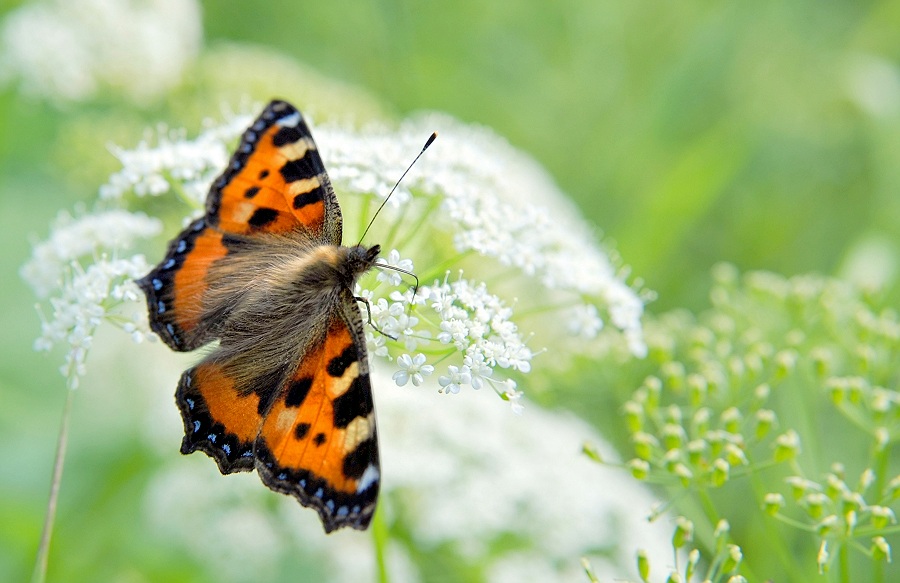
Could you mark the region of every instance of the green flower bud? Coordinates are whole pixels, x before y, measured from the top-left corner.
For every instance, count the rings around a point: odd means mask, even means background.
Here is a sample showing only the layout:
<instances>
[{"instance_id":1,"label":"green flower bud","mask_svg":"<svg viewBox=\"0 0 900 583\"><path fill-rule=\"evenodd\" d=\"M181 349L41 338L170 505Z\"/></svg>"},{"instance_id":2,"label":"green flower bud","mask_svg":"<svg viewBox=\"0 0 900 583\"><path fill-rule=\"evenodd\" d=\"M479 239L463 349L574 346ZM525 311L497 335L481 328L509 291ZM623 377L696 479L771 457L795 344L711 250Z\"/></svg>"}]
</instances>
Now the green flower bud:
<instances>
[{"instance_id":1,"label":"green flower bud","mask_svg":"<svg viewBox=\"0 0 900 583\"><path fill-rule=\"evenodd\" d=\"M713 466L711 474L711 482L716 487L721 487L726 483L729 477L730 470L730 466L727 461L721 458L717 458L713 463Z\"/></svg>"},{"instance_id":2,"label":"green flower bud","mask_svg":"<svg viewBox=\"0 0 900 583\"><path fill-rule=\"evenodd\" d=\"M722 564L722 571L726 573L730 573L736 570L742 561L742 552L739 546L734 544L728 544L725 558Z\"/></svg>"},{"instance_id":3,"label":"green flower bud","mask_svg":"<svg viewBox=\"0 0 900 583\"><path fill-rule=\"evenodd\" d=\"M764 511L771 516L776 515L786 504L784 496L779 493L767 493L764 498Z\"/></svg>"},{"instance_id":4,"label":"green flower bud","mask_svg":"<svg viewBox=\"0 0 900 583\"><path fill-rule=\"evenodd\" d=\"M668 423L662 427L661 434L663 447L667 450L677 449L682 447L687 437L685 431L681 425L673 423Z\"/></svg>"},{"instance_id":5,"label":"green flower bud","mask_svg":"<svg viewBox=\"0 0 900 583\"><path fill-rule=\"evenodd\" d=\"M689 375L687 378L687 384L690 402L693 407L697 407L704 402L707 396L707 381L705 377L699 374L694 373Z\"/></svg>"},{"instance_id":6,"label":"green flower bud","mask_svg":"<svg viewBox=\"0 0 900 583\"><path fill-rule=\"evenodd\" d=\"M674 548L679 549L685 546L689 542L693 541L693 534L694 526L692 522L683 516L679 516L676 520L676 524L675 531L673 535L672 543Z\"/></svg>"},{"instance_id":7,"label":"green flower bud","mask_svg":"<svg viewBox=\"0 0 900 583\"><path fill-rule=\"evenodd\" d=\"M871 550L873 558L878 561L884 561L890 563L891 561L891 548L884 537L878 536L872 539L873 544Z\"/></svg>"},{"instance_id":8,"label":"green flower bud","mask_svg":"<svg viewBox=\"0 0 900 583\"><path fill-rule=\"evenodd\" d=\"M692 578L700 559L700 553L698 549L692 549L688 555L688 559L685 571L685 577L687 581L690 581Z\"/></svg>"},{"instance_id":9,"label":"green flower bud","mask_svg":"<svg viewBox=\"0 0 900 583\"><path fill-rule=\"evenodd\" d=\"M672 392L679 393L683 389L685 380L685 367L681 362L675 361L670 361L662 365L661 370L661 374L665 384Z\"/></svg>"},{"instance_id":10,"label":"green flower bud","mask_svg":"<svg viewBox=\"0 0 900 583\"><path fill-rule=\"evenodd\" d=\"M800 438L796 431L791 429L776 438L774 458L776 462L782 462L794 459L800 451Z\"/></svg>"},{"instance_id":11,"label":"green flower bud","mask_svg":"<svg viewBox=\"0 0 900 583\"><path fill-rule=\"evenodd\" d=\"M755 436L757 440L762 440L767 436L777 419L775 412L770 409L761 409L756 412L756 419Z\"/></svg>"},{"instance_id":12,"label":"green flower bud","mask_svg":"<svg viewBox=\"0 0 900 583\"><path fill-rule=\"evenodd\" d=\"M626 463L634 478L641 481L647 479L650 469L650 464L646 461L642 459L633 459Z\"/></svg>"},{"instance_id":13,"label":"green flower bud","mask_svg":"<svg viewBox=\"0 0 900 583\"><path fill-rule=\"evenodd\" d=\"M873 527L879 530L884 528L891 524L896 524L897 520L895 515L892 509L884 506L873 506L869 508L871 515L871 521Z\"/></svg>"},{"instance_id":14,"label":"green flower bud","mask_svg":"<svg viewBox=\"0 0 900 583\"><path fill-rule=\"evenodd\" d=\"M627 428L630 433L635 433L643 429L644 417L644 409L642 405L636 401L630 400L625 403L623 407L623 411Z\"/></svg>"},{"instance_id":15,"label":"green flower bud","mask_svg":"<svg viewBox=\"0 0 900 583\"><path fill-rule=\"evenodd\" d=\"M649 581L650 565L648 556L645 550L639 549L636 556L637 564L637 570L640 577L643 582Z\"/></svg>"},{"instance_id":16,"label":"green flower bud","mask_svg":"<svg viewBox=\"0 0 900 583\"><path fill-rule=\"evenodd\" d=\"M689 442L686 447L689 462L694 466L698 466L702 465L709 447L706 441L701 439L696 439Z\"/></svg>"},{"instance_id":17,"label":"green flower bud","mask_svg":"<svg viewBox=\"0 0 900 583\"><path fill-rule=\"evenodd\" d=\"M720 419L725 430L731 433L739 433L740 425L742 420L742 416L739 410L735 407L731 407L722 412Z\"/></svg>"},{"instance_id":18,"label":"green flower bud","mask_svg":"<svg viewBox=\"0 0 900 583\"><path fill-rule=\"evenodd\" d=\"M650 461L654 449L658 448L659 443L653 435L643 432L636 432L632 437L632 441L635 451L636 456L641 459Z\"/></svg>"},{"instance_id":19,"label":"green flower bud","mask_svg":"<svg viewBox=\"0 0 900 583\"><path fill-rule=\"evenodd\" d=\"M820 492L810 492L805 497L805 506L808 514L811 518L816 519L820 518L824 513L824 507L829 502L829 498Z\"/></svg>"}]
</instances>

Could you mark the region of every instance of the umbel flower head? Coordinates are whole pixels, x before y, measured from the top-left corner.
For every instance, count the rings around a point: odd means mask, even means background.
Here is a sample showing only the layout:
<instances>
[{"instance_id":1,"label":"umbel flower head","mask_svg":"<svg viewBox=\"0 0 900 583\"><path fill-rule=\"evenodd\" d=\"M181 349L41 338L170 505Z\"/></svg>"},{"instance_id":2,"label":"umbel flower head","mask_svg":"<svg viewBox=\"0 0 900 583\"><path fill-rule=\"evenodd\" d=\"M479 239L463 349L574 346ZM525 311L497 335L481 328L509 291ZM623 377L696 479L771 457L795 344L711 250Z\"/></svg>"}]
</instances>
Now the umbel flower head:
<instances>
[{"instance_id":1,"label":"umbel flower head","mask_svg":"<svg viewBox=\"0 0 900 583\"><path fill-rule=\"evenodd\" d=\"M441 129L440 140L399 186L367 236L387 250L380 262L397 270L375 270L361 280L356 294L369 300L367 338L371 355L393 363L395 382L401 386L420 386L430 378L443 393L456 394L464 387L489 387L521 412L523 395L514 379L530 372L539 356L550 343L570 352L587 347L608 321L634 355L646 353L641 326L642 300L624 280L565 198L538 165L487 130L463 125L445 116L429 115L405 121L397 130L382 125L356 129L336 124L314 127L314 134L341 202L344 218L344 244L353 244L433 128ZM214 176L220 172L240 132L251 122L250 116L238 115L219 125L210 124L193 140L181 132L171 132L131 149L111 149L122 165L99 190L98 210L55 228L48 241L37 246L32 260L23 269L23 275L55 309L46 322L42 349L62 340L83 344L93 327L76 335L78 304L57 305L72 294L75 278L55 275L60 265L71 259L58 243L74 230L89 233L77 266L63 268L88 272L91 266L118 256L137 239L154 236L160 229L158 220L131 212L138 208L160 208L146 203L148 197L169 197L170 208L180 211L185 222L202 211L204 194ZM102 297L82 308L94 325L105 317L109 297ZM134 257L127 277L140 276L145 260ZM117 301L138 303L135 294L116 291ZM417 273L419 286L400 273ZM49 267L42 266L47 256L54 258Z\"/></svg>"}]
</instances>

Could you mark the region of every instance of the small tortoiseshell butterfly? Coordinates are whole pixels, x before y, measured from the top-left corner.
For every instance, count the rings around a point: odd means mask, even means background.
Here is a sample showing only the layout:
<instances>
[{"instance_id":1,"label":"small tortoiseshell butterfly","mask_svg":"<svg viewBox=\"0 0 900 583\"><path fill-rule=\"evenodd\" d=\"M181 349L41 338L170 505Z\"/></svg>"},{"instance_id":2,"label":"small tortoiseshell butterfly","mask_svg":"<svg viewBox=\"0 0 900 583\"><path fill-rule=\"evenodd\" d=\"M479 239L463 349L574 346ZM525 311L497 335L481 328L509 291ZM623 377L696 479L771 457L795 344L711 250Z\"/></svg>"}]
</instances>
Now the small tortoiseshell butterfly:
<instances>
[{"instance_id":1,"label":"small tortoiseshell butterfly","mask_svg":"<svg viewBox=\"0 0 900 583\"><path fill-rule=\"evenodd\" d=\"M151 329L174 351L191 351L214 340L220 341L200 363L182 373L175 397L184 421L183 455L201 450L214 459L223 474L256 469L264 484L275 491L288 494L319 513L326 533L342 527L367 529L375 509L380 479L379 458L363 321L353 291L356 278L374 266L381 247L342 246L342 213L310 131L299 111L285 101L272 101L244 134L224 173L213 182L207 198L205 216L194 221L170 243L164 260L138 283L147 297Z\"/></svg>"}]
</instances>

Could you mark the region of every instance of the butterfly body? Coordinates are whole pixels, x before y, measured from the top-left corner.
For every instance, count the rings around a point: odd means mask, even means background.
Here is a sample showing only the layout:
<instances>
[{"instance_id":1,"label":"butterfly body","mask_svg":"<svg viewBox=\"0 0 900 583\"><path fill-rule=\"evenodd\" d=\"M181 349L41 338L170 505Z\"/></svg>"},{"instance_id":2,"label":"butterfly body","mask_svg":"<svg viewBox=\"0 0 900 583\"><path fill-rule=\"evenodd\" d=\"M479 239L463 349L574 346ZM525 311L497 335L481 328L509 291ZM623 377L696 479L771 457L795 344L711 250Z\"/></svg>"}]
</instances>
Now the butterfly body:
<instances>
[{"instance_id":1,"label":"butterfly body","mask_svg":"<svg viewBox=\"0 0 900 583\"><path fill-rule=\"evenodd\" d=\"M353 291L357 278L375 264L380 247L341 246L341 212L309 131L300 113L286 102L273 101L245 134L226 171L213 185L207 199L207 212L173 240L163 261L138 283L147 297L151 328L173 349L187 352L216 340L218 344L195 366L183 373L175 395L186 429L181 451L186 454L199 450L214 458L222 474L256 469L267 487L292 496L318 511L327 532L345 526L365 530L371 519L378 493L380 470L363 321Z\"/></svg>"}]
</instances>

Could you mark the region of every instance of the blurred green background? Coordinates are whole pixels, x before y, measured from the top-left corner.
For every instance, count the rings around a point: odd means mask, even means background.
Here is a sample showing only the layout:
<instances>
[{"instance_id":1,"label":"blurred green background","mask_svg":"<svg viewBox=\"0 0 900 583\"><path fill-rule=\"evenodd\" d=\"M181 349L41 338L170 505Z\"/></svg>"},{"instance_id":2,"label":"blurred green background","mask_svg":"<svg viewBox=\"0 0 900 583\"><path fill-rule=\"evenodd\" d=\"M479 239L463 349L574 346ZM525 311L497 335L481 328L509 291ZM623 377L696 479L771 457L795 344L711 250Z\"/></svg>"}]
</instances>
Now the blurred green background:
<instances>
[{"instance_id":1,"label":"blurred green background","mask_svg":"<svg viewBox=\"0 0 900 583\"><path fill-rule=\"evenodd\" d=\"M395 116L433 108L490 127L539 160L659 299L647 308L653 313L676 307L699 309L706 305L710 266L725 259L744 269L768 269L787 274L816 271L828 274L853 273L872 256L884 258L875 277L892 282L900 238L900 3L892 1L710 3L697 0L651 2L643 0L479 1L438 2L337 0L332 2L202 2L206 47L236 41L277 49L335 80L363 88ZM50 467L63 399L63 381L56 369L59 357L33 353L30 344L40 329L32 294L16 273L30 253L30 237L44 237L56 212L95 198L98 172L83 174L74 159L104 155L92 145L77 152L72 128L80 118L100 145L113 141L130 146L137 138L133 130L88 124L112 105L104 99L58 107L22 95L11 85L0 91L0 211L3 249L0 258L0 438L4 445L0 459L0 580L19 580L29 573L45 505ZM154 461L129 456L114 442L102 450L80 450L77 429L62 494L59 539L78 550L66 559L68 572L95 568L100 549L118 548L116 558L155 578L179 577L179 562L156 563L155 550L130 548L127 533L105 532L101 525L128 508L128 490L152 474ZM131 113L135 121L152 126L165 107L152 103ZM93 472L108 472L109 492L88 492ZM88 405L76 402L74 427L90 425ZM1 2L0 17L24 3ZM84 522L72 524L75 503L88 505L77 514ZM94 163L110 171L116 168L111 157ZM80 539L86 529L99 536Z\"/></svg>"}]
</instances>

